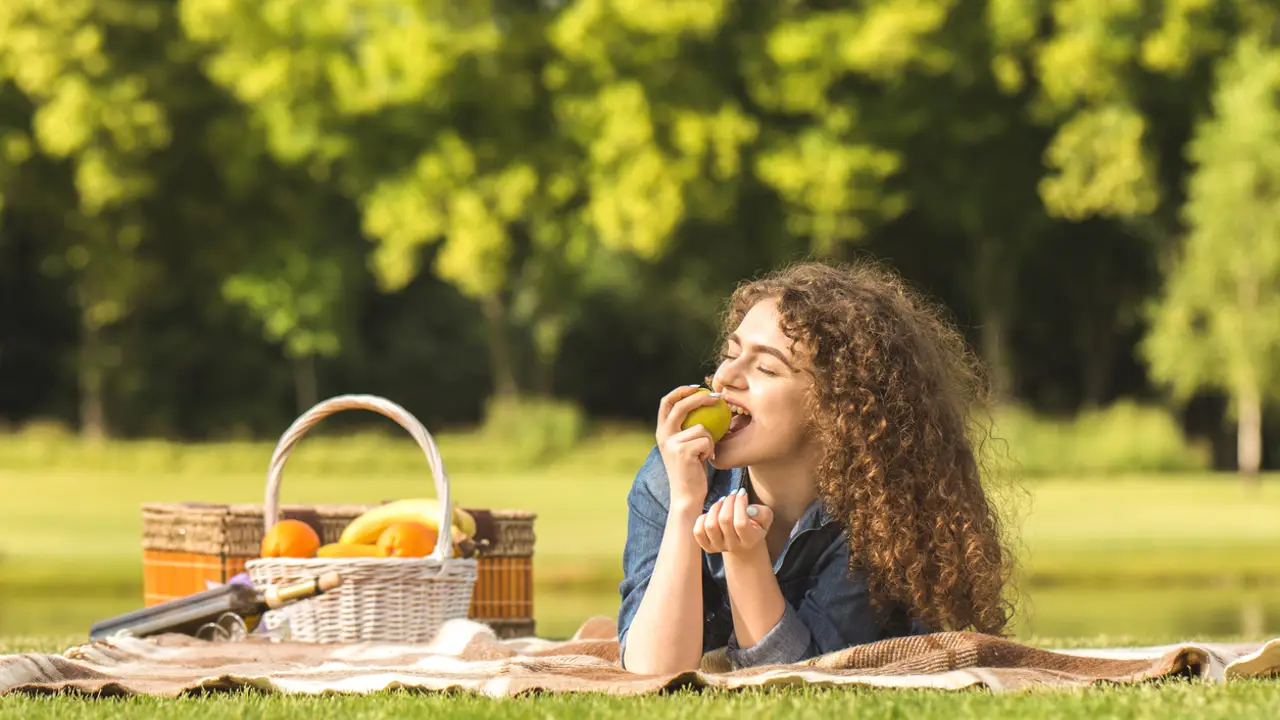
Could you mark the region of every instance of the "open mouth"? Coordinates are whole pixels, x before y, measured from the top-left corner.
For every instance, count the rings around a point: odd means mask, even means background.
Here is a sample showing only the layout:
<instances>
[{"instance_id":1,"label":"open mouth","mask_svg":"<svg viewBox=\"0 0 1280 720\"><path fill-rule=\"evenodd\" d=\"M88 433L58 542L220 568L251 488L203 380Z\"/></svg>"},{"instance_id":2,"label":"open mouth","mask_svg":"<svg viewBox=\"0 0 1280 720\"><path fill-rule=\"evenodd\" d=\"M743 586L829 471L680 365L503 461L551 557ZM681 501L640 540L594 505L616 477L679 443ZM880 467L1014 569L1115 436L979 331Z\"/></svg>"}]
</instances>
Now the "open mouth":
<instances>
[{"instance_id":1,"label":"open mouth","mask_svg":"<svg viewBox=\"0 0 1280 720\"><path fill-rule=\"evenodd\" d=\"M722 440L734 436L747 427L752 423L752 417L749 411L739 406L729 403L729 405L732 415L728 431Z\"/></svg>"}]
</instances>

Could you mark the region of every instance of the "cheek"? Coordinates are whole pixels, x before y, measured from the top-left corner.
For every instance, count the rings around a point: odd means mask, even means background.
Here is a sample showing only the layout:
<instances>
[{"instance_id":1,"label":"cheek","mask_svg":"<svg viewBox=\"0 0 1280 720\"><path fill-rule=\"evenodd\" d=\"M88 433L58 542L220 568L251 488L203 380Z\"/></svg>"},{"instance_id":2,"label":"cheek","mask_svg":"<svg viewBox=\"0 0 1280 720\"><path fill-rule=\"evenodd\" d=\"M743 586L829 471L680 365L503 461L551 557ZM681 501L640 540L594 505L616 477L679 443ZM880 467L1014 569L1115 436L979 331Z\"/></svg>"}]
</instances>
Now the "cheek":
<instances>
[{"instance_id":1,"label":"cheek","mask_svg":"<svg viewBox=\"0 0 1280 720\"><path fill-rule=\"evenodd\" d=\"M770 403L767 409L767 415L772 431L786 437L805 432L808 425L807 414L803 398L789 393L787 395L777 398L775 402Z\"/></svg>"}]
</instances>

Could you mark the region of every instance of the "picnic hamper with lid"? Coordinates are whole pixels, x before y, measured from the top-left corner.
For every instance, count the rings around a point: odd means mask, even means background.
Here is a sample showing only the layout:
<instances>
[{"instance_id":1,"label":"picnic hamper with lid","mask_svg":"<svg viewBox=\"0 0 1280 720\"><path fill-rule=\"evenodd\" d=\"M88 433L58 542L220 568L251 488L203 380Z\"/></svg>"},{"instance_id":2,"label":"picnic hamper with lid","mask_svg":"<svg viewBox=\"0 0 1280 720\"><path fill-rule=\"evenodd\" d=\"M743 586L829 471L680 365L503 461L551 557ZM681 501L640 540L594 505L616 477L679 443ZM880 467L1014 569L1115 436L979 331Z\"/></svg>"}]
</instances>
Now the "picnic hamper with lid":
<instances>
[{"instance_id":1,"label":"picnic hamper with lid","mask_svg":"<svg viewBox=\"0 0 1280 720\"><path fill-rule=\"evenodd\" d=\"M476 520L475 558L454 557L451 533L440 531L434 552L426 558L259 558L264 532L280 518L298 519L314 527L324 544L336 542L349 522L378 504L279 505L279 491L286 459L307 430L329 415L347 409L369 409L392 419L408 431L426 455L442 510L442 528L451 526L450 482L432 437L410 413L391 401L373 395L345 395L323 401L299 417L281 437L270 461L264 504L150 503L143 505L144 603L149 606L204 590L208 582L220 583L246 571L255 584L277 583L338 569L345 576L343 585L319 597L298 603L287 611L291 639L322 642L370 640L427 641L446 619L466 617L489 624L500 638L534 635L532 599L533 513L519 510L465 508Z\"/></svg>"}]
</instances>

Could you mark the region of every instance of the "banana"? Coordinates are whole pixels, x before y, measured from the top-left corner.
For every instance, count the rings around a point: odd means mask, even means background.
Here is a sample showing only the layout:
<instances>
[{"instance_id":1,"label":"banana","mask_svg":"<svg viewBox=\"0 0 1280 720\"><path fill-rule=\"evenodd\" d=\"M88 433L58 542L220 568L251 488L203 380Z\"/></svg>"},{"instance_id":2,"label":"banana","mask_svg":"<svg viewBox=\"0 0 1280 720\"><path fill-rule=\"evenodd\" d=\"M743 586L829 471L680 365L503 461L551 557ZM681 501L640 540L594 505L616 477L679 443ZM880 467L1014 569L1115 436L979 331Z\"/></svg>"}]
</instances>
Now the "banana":
<instances>
[{"instance_id":1,"label":"banana","mask_svg":"<svg viewBox=\"0 0 1280 720\"><path fill-rule=\"evenodd\" d=\"M466 538L473 538L477 532L476 523L474 518L470 513L463 509L455 506L453 522L454 526L460 530Z\"/></svg>"},{"instance_id":2,"label":"banana","mask_svg":"<svg viewBox=\"0 0 1280 720\"><path fill-rule=\"evenodd\" d=\"M343 543L339 542L321 546L317 551L316 557L323 558L345 558L368 557L381 557L380 553L376 545Z\"/></svg>"},{"instance_id":3,"label":"banana","mask_svg":"<svg viewBox=\"0 0 1280 720\"><path fill-rule=\"evenodd\" d=\"M438 531L440 508L439 500L432 498L415 498L398 500L373 508L354 519L343 531L339 539L340 544L376 544L378 538L387 527L398 522L416 522ZM476 530L474 518L467 512L455 506L452 525L468 537L473 537Z\"/></svg>"}]
</instances>

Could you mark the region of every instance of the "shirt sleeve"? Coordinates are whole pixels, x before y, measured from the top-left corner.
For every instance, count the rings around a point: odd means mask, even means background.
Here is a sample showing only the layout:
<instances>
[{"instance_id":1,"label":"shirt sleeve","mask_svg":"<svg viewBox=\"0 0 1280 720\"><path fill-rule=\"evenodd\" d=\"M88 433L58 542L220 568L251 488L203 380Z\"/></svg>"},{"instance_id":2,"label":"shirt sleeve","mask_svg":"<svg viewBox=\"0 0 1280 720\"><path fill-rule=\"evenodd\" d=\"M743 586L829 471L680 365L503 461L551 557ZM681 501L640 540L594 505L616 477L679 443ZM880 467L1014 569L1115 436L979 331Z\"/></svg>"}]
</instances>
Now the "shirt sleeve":
<instances>
[{"instance_id":1,"label":"shirt sleeve","mask_svg":"<svg viewBox=\"0 0 1280 720\"><path fill-rule=\"evenodd\" d=\"M839 533L814 566L815 580L796 607L786 602L783 614L778 623L752 646L745 648L739 646L735 635L730 636L726 657L735 669L770 664L786 664L802 661L830 652L878 640L880 632L870 607L867 586L861 574L849 572L845 533Z\"/></svg>"},{"instance_id":2,"label":"shirt sleeve","mask_svg":"<svg viewBox=\"0 0 1280 720\"><path fill-rule=\"evenodd\" d=\"M621 601L618 617L620 660L625 649L629 629L646 591L656 563L664 533L669 504L669 489L659 450L654 446L637 474L627 498L628 512L627 535L623 553L623 578L619 586Z\"/></svg>"}]
</instances>

